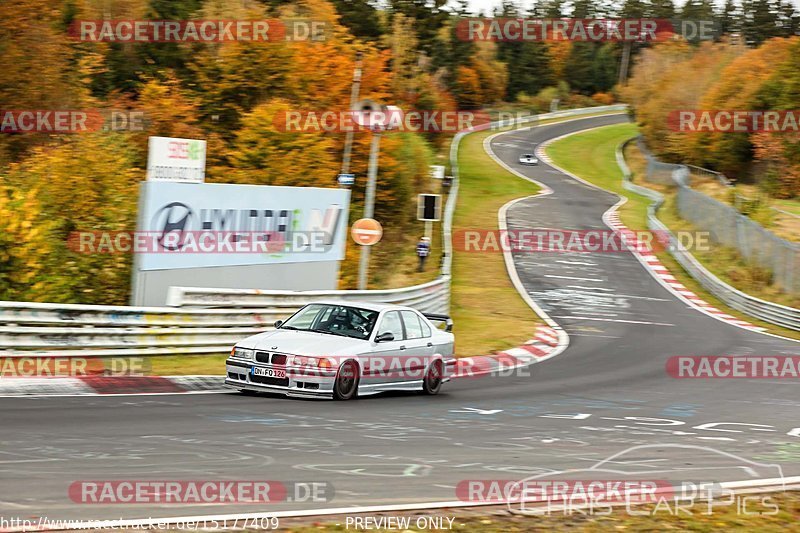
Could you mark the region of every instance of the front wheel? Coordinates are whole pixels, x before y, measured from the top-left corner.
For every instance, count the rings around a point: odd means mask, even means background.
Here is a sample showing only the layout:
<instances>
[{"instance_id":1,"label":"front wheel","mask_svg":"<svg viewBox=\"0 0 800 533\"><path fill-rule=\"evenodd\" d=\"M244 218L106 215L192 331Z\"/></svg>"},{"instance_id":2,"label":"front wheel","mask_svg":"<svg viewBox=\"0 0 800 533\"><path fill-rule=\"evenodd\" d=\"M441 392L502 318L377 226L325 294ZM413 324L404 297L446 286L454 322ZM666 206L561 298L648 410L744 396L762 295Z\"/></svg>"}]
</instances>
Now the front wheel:
<instances>
[{"instance_id":1,"label":"front wheel","mask_svg":"<svg viewBox=\"0 0 800 533\"><path fill-rule=\"evenodd\" d=\"M353 398L357 395L358 381L358 368L355 362L351 361L346 361L340 367L336 377L333 390L335 399L340 400L348 400Z\"/></svg>"},{"instance_id":2,"label":"front wheel","mask_svg":"<svg viewBox=\"0 0 800 533\"><path fill-rule=\"evenodd\" d=\"M443 369L441 360L436 360L431 364L423 382L423 392L428 395L436 395L440 392L443 380Z\"/></svg>"}]
</instances>

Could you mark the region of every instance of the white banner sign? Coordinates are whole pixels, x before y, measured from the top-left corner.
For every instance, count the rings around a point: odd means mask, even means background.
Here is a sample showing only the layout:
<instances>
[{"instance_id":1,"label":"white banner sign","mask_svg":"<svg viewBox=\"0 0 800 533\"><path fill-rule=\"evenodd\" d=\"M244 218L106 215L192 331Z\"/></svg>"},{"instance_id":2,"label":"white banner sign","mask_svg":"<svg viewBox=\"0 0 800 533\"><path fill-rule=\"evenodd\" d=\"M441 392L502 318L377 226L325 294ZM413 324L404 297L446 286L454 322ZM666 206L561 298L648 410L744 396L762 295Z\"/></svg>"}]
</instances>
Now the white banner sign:
<instances>
[{"instance_id":1,"label":"white banner sign","mask_svg":"<svg viewBox=\"0 0 800 533\"><path fill-rule=\"evenodd\" d=\"M203 183L205 175L206 155L206 141L200 140L160 137L149 137L148 150L147 181L171 181L189 183Z\"/></svg>"},{"instance_id":2,"label":"white banner sign","mask_svg":"<svg viewBox=\"0 0 800 533\"><path fill-rule=\"evenodd\" d=\"M224 184L191 184L168 182L147 182L142 184L138 230L132 245L141 270L150 270L281 263L336 261L343 259L346 239L350 190L340 189Z\"/></svg>"},{"instance_id":3,"label":"white banner sign","mask_svg":"<svg viewBox=\"0 0 800 533\"><path fill-rule=\"evenodd\" d=\"M445 166L439 165L430 165L430 172L431 178L436 179L443 179L445 175Z\"/></svg>"}]
</instances>

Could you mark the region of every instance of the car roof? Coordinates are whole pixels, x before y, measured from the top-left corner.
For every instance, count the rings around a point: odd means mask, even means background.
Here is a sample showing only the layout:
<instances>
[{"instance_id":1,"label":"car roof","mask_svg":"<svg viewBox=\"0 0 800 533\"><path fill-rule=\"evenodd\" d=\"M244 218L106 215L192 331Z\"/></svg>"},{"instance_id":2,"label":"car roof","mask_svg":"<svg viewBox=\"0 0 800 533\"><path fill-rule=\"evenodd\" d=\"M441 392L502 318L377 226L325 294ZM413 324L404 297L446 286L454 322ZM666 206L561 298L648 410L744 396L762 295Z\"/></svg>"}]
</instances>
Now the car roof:
<instances>
[{"instance_id":1,"label":"car roof","mask_svg":"<svg viewBox=\"0 0 800 533\"><path fill-rule=\"evenodd\" d=\"M328 300L322 300L309 302L309 304L340 305L351 307L361 308L380 312L386 310L409 310L409 307L375 302L364 302L344 300L338 300L330 299Z\"/></svg>"}]
</instances>

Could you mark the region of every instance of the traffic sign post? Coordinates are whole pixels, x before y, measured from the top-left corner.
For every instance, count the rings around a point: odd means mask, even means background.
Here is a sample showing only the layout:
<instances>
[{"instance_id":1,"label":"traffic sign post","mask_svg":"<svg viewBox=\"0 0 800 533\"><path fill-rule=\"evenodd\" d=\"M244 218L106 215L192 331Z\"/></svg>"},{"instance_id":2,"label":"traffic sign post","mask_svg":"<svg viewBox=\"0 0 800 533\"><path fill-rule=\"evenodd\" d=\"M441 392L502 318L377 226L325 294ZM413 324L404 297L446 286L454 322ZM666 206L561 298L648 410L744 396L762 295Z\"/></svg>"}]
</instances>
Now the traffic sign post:
<instances>
[{"instance_id":1,"label":"traffic sign post","mask_svg":"<svg viewBox=\"0 0 800 533\"><path fill-rule=\"evenodd\" d=\"M337 180L340 186L350 186L354 184L355 178L354 174L345 173L341 173L337 175Z\"/></svg>"},{"instance_id":2,"label":"traffic sign post","mask_svg":"<svg viewBox=\"0 0 800 533\"><path fill-rule=\"evenodd\" d=\"M403 113L401 109L395 106L386 106L370 100L365 100L352 105L352 115L355 122L361 126L367 127L373 132L372 137L365 195L364 219L369 219L373 217L377 182L377 172L381 133L392 128L397 118L403 119ZM370 246L362 246L360 258L358 288L364 291L367 287L367 281L369 262Z\"/></svg>"},{"instance_id":3,"label":"traffic sign post","mask_svg":"<svg viewBox=\"0 0 800 533\"><path fill-rule=\"evenodd\" d=\"M425 222L425 236L430 240L432 237L432 223L441 220L441 195L435 194L418 194L418 201L417 220Z\"/></svg>"},{"instance_id":4,"label":"traffic sign post","mask_svg":"<svg viewBox=\"0 0 800 533\"><path fill-rule=\"evenodd\" d=\"M368 169L368 176L367 185L365 193L365 203L364 218L369 219L373 216L377 182L377 168L381 133L374 132L371 144L371 148ZM366 290L369 264L370 246L362 246L360 254L358 288L361 290Z\"/></svg>"},{"instance_id":5,"label":"traffic sign post","mask_svg":"<svg viewBox=\"0 0 800 533\"><path fill-rule=\"evenodd\" d=\"M441 195L437 194L418 194L418 201L417 220L429 222L441 221Z\"/></svg>"},{"instance_id":6,"label":"traffic sign post","mask_svg":"<svg viewBox=\"0 0 800 533\"><path fill-rule=\"evenodd\" d=\"M356 221L351 228L351 235L354 241L358 244L367 247L371 246L380 241L383 232L381 224L377 220L370 218L363 218Z\"/></svg>"}]
</instances>

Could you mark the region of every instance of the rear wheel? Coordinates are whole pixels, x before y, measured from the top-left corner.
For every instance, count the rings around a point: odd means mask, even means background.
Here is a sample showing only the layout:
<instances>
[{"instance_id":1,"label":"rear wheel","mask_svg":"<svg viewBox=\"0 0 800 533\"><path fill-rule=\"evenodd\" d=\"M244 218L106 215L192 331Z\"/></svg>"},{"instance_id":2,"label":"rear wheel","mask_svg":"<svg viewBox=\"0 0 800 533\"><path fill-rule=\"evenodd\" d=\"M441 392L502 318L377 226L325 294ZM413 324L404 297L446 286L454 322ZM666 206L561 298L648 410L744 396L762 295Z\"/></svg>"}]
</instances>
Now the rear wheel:
<instances>
[{"instance_id":1,"label":"rear wheel","mask_svg":"<svg viewBox=\"0 0 800 533\"><path fill-rule=\"evenodd\" d=\"M358 367L354 361L346 361L340 367L335 380L333 390L335 399L340 400L348 400L353 398L357 395L358 381Z\"/></svg>"},{"instance_id":2,"label":"rear wheel","mask_svg":"<svg viewBox=\"0 0 800 533\"><path fill-rule=\"evenodd\" d=\"M430 395L434 395L438 394L442 386L443 370L442 363L440 360L436 360L430 366L423 382L423 393Z\"/></svg>"}]
</instances>

